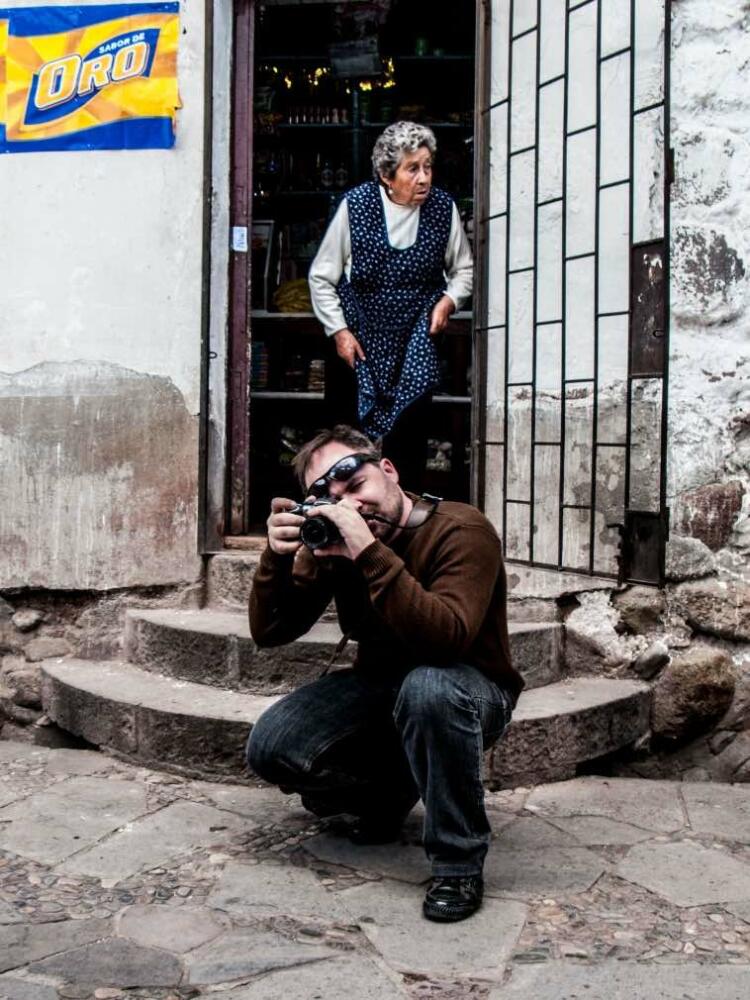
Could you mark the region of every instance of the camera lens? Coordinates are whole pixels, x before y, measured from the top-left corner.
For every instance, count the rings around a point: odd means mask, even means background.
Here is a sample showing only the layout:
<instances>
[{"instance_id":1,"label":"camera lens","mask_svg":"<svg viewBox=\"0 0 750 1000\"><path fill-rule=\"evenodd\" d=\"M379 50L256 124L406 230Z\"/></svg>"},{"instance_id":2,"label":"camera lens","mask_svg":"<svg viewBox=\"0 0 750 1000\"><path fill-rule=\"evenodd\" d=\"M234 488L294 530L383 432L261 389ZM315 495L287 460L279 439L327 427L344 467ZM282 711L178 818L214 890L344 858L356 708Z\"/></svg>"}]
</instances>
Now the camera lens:
<instances>
[{"instance_id":1,"label":"camera lens","mask_svg":"<svg viewBox=\"0 0 750 1000\"><path fill-rule=\"evenodd\" d=\"M338 529L332 522L325 518L317 516L307 518L300 528L300 537L303 543L310 549L322 548L336 543L342 538Z\"/></svg>"}]
</instances>

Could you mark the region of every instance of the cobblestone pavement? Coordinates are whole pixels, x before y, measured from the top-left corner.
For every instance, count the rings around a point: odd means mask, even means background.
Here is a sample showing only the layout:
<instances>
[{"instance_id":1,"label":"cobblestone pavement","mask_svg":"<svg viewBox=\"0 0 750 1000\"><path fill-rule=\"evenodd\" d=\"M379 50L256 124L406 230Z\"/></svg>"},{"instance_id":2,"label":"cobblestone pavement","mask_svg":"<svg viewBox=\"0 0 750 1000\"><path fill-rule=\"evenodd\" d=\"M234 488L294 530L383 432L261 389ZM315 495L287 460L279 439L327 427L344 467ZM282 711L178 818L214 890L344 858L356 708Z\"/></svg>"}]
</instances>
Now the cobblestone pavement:
<instances>
[{"instance_id":1,"label":"cobblestone pavement","mask_svg":"<svg viewBox=\"0 0 750 1000\"><path fill-rule=\"evenodd\" d=\"M750 787L587 777L559 784L487 794L495 841L486 862L486 903L475 917L459 925L432 925L420 917L423 883L429 872L419 841L420 814L412 813L399 846L357 848L302 810L297 799L267 788L197 782L131 766L90 751L50 750L0 741L0 997L12 1000L114 1000L131 997L165 1000L208 996L233 1000L517 1000L642 998L732 1000L750 997Z\"/></svg>"}]
</instances>

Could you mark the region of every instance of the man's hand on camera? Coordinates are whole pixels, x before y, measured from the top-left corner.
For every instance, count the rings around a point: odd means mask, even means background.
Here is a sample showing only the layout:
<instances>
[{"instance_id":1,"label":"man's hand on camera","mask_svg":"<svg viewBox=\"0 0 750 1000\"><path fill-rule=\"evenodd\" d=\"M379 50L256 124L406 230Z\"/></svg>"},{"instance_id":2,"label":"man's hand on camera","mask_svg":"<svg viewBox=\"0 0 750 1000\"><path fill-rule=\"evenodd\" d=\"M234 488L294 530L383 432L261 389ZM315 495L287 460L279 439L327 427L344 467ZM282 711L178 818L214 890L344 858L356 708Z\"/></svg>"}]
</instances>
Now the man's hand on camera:
<instances>
[{"instance_id":1,"label":"man's hand on camera","mask_svg":"<svg viewBox=\"0 0 750 1000\"><path fill-rule=\"evenodd\" d=\"M339 502L330 506L324 506L317 508L314 516L326 517L335 524L342 536L343 541L329 547L316 549L314 555L322 557L339 556L353 560L376 539L374 535L354 504L345 497Z\"/></svg>"},{"instance_id":2,"label":"man's hand on camera","mask_svg":"<svg viewBox=\"0 0 750 1000\"><path fill-rule=\"evenodd\" d=\"M271 514L267 520L268 536L268 544L272 551L280 555L295 555L302 545L299 535L301 525L305 519L301 516L288 513L295 505L295 501L285 498L274 498L271 503Z\"/></svg>"}]
</instances>

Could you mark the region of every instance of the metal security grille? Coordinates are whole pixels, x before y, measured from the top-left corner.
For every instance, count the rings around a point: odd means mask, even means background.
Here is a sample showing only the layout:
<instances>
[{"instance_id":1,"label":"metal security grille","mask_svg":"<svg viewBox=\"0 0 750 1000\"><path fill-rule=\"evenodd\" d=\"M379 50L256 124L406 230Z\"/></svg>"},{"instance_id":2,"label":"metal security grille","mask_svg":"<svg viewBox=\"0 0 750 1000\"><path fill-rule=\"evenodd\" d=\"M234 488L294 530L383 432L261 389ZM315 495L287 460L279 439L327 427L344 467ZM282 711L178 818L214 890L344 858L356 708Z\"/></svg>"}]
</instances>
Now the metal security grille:
<instances>
[{"instance_id":1,"label":"metal security grille","mask_svg":"<svg viewBox=\"0 0 750 1000\"><path fill-rule=\"evenodd\" d=\"M485 5L478 158L485 157L485 189L478 192L480 274L476 344L485 379L475 431L480 443L484 508L502 533L507 559L558 569L658 582L663 573L665 472L668 184L667 183L669 0L493 0Z\"/></svg>"}]
</instances>

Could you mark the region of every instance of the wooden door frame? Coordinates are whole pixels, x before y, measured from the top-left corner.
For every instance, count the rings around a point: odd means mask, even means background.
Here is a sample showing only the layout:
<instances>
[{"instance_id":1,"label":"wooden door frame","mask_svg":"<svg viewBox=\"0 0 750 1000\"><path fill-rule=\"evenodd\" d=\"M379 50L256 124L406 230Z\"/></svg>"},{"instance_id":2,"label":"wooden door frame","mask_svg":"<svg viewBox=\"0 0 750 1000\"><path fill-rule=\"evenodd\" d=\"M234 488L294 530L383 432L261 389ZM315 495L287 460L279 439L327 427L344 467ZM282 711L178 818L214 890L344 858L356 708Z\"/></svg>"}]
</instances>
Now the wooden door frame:
<instances>
[{"instance_id":1,"label":"wooden door frame","mask_svg":"<svg viewBox=\"0 0 750 1000\"><path fill-rule=\"evenodd\" d=\"M472 330L473 362L471 420L471 502L480 509L484 509L486 475L486 396L487 374L487 336L486 325L488 288L487 279L489 224L486 220L489 202L489 157L486 153L489 140L489 116L491 53L491 0L476 0L475 81L474 106L474 272Z\"/></svg>"},{"instance_id":2,"label":"wooden door frame","mask_svg":"<svg viewBox=\"0 0 750 1000\"><path fill-rule=\"evenodd\" d=\"M247 530L250 471L249 370L250 366L251 246L253 163L253 108L255 0L234 0L231 100L230 235L229 276L229 308L228 325L229 343L227 372L228 398L225 535L244 534Z\"/></svg>"}]
</instances>

